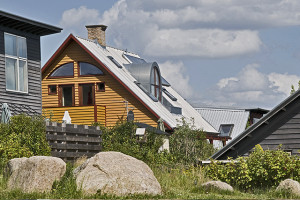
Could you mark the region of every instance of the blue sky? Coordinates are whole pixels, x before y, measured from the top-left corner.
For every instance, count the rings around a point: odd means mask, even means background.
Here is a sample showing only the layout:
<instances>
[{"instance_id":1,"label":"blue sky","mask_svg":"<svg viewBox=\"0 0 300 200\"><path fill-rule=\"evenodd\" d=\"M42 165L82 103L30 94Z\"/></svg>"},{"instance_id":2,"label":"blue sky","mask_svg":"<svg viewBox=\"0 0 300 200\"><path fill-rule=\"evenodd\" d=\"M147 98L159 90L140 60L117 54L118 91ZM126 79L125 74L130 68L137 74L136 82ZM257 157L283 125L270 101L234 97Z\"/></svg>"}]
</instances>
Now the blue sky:
<instances>
[{"instance_id":1,"label":"blue sky","mask_svg":"<svg viewBox=\"0 0 300 200\"><path fill-rule=\"evenodd\" d=\"M106 34L108 45L134 52L149 61L157 61L160 66L163 76L171 83L173 87L195 106L234 107L244 107L248 108L259 107L271 109L289 95L291 84L297 85L300 75L299 65L300 61L300 0L251 0L247 1L233 0L147 0L143 1L135 0L67 0L61 1L53 0L49 1L27 0L0 0L1 10L63 28L63 33L42 37L42 64L44 64L70 33L83 37L88 37L84 25L99 24L109 25Z\"/></svg>"}]
</instances>

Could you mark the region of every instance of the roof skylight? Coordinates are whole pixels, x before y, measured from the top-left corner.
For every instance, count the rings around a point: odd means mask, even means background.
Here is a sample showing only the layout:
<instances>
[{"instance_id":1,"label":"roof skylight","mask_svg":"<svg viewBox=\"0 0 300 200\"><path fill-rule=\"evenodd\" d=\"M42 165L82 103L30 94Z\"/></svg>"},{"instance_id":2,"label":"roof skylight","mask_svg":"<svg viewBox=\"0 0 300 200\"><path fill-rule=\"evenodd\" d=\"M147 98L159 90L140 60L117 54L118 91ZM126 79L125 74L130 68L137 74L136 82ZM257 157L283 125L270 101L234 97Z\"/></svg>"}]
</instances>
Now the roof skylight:
<instances>
[{"instance_id":1,"label":"roof skylight","mask_svg":"<svg viewBox=\"0 0 300 200\"><path fill-rule=\"evenodd\" d=\"M168 91L164 88L163 87L163 92L173 101L177 101L177 98L175 97Z\"/></svg>"},{"instance_id":2,"label":"roof skylight","mask_svg":"<svg viewBox=\"0 0 300 200\"><path fill-rule=\"evenodd\" d=\"M118 68L122 68L122 66L111 56L107 56Z\"/></svg>"},{"instance_id":3,"label":"roof skylight","mask_svg":"<svg viewBox=\"0 0 300 200\"><path fill-rule=\"evenodd\" d=\"M128 59L131 63L136 64L142 64L147 62L144 60L144 59L133 56L127 54L123 54L124 57Z\"/></svg>"}]
</instances>

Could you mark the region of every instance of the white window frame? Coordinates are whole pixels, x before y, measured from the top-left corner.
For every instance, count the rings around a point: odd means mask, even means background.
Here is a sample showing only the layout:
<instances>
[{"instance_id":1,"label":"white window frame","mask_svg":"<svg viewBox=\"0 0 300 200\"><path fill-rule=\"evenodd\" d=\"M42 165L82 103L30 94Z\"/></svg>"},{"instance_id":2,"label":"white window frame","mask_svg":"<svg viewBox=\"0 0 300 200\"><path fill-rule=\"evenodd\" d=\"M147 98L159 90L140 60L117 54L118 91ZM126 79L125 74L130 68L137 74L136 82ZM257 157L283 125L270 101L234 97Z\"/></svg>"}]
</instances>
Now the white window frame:
<instances>
[{"instance_id":1,"label":"white window frame","mask_svg":"<svg viewBox=\"0 0 300 200\"><path fill-rule=\"evenodd\" d=\"M5 53L5 76L6 74L5 81L5 85L6 83L6 78L8 77L6 67L6 58L8 58L16 60L17 64L17 66L15 70L15 78L17 83L16 84L16 90L9 89L8 90L6 86L6 91L10 91L15 92L28 94L28 65L27 56L28 58L27 51L27 41L25 37L23 37L5 32L4 35L4 44L5 42L5 35L10 35L16 37L17 39L20 38L25 39L26 43L26 58L17 56L9 55ZM20 78L19 74L20 74L19 70L20 66L19 65L19 61L24 61L25 63L25 67L24 71L25 75L23 84L25 85L24 87L24 91L20 90ZM17 43L17 55L18 53L18 41Z\"/></svg>"}]
</instances>

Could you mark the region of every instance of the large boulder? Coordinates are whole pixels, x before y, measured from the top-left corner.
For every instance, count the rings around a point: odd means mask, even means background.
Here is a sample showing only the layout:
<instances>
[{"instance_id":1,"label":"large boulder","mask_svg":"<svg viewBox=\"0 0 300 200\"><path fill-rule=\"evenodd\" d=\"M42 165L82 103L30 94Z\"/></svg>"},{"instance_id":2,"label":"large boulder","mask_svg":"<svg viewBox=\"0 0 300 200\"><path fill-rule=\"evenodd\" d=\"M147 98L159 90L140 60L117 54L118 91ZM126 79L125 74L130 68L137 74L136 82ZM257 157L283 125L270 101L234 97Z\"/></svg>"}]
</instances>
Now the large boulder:
<instances>
[{"instance_id":1,"label":"large boulder","mask_svg":"<svg viewBox=\"0 0 300 200\"><path fill-rule=\"evenodd\" d=\"M228 184L224 182L218 181L209 181L207 182L202 184L201 186L206 189L215 189L224 190L233 191L233 187Z\"/></svg>"},{"instance_id":2,"label":"large boulder","mask_svg":"<svg viewBox=\"0 0 300 200\"><path fill-rule=\"evenodd\" d=\"M100 152L77 168L73 172L76 179L77 188L82 189L85 193L90 194L94 194L101 191L101 194L108 194L120 196L122 195L137 194L143 194L156 195L161 194L161 187L159 183L155 177L151 169L143 162L137 159L119 152Z\"/></svg>"},{"instance_id":3,"label":"large boulder","mask_svg":"<svg viewBox=\"0 0 300 200\"><path fill-rule=\"evenodd\" d=\"M278 191L283 190L288 191L296 195L300 196L300 183L291 179L287 179L285 180L280 182L279 186L275 189Z\"/></svg>"},{"instance_id":4,"label":"large boulder","mask_svg":"<svg viewBox=\"0 0 300 200\"><path fill-rule=\"evenodd\" d=\"M10 160L8 164L8 174L10 175L8 181L8 189L19 189L26 193L37 192L47 192L51 191L52 186L55 180L59 180L64 174L66 170L66 163L62 159L54 157L46 156L35 156L28 158L18 158Z\"/></svg>"}]
</instances>

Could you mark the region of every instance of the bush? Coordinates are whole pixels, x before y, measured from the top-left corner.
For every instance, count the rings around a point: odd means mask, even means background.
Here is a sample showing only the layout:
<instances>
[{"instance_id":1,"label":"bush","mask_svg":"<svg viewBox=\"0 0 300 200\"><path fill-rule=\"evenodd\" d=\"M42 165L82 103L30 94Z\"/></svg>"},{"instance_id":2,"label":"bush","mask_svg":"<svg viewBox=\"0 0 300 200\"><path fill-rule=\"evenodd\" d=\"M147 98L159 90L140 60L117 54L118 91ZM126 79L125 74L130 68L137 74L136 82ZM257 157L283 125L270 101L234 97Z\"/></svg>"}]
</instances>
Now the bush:
<instances>
[{"instance_id":1,"label":"bush","mask_svg":"<svg viewBox=\"0 0 300 200\"><path fill-rule=\"evenodd\" d=\"M239 157L236 162L232 160L228 164L224 165L217 161L212 161L212 163L205 168L206 172L206 176L215 180L220 180L228 183L241 189L266 188L271 187L278 186L281 181L288 178L291 178L295 180L300 180L300 159L296 156L292 156L280 149L274 150L263 150L260 145L257 145L254 150L255 151L248 156L250 157Z\"/></svg>"},{"instance_id":2,"label":"bush","mask_svg":"<svg viewBox=\"0 0 300 200\"><path fill-rule=\"evenodd\" d=\"M163 136L158 135L152 132L147 130L147 133L144 141L138 141L135 135L136 125L132 122L127 122L119 121L115 126L110 129L102 127L102 139L103 151L118 151L128 155L132 156L149 164L152 163L161 162L163 155L158 155L158 150L162 143Z\"/></svg>"},{"instance_id":3,"label":"bush","mask_svg":"<svg viewBox=\"0 0 300 200\"><path fill-rule=\"evenodd\" d=\"M46 139L46 133L45 124L42 117L38 116L30 117L23 114L21 115L11 117L11 120L9 124L0 124L0 152L1 160L0 167L4 165L7 161L13 158L28 157L36 155L50 155L51 149Z\"/></svg>"},{"instance_id":4,"label":"bush","mask_svg":"<svg viewBox=\"0 0 300 200\"><path fill-rule=\"evenodd\" d=\"M149 164L165 164L172 165L177 164L190 165L194 165L198 159L205 159L212 155L214 151L213 146L208 143L202 130L194 130L192 126L184 120L183 121L182 125L177 127L174 133L169 137L170 143L170 153L166 152L158 153L158 149L163 143L164 136L156 134L150 131L147 131L145 142L138 142L135 133L136 128L137 128L133 122L126 122L120 121L113 127L109 129L102 127L103 134L102 135L102 139L103 151L118 151L144 161Z\"/></svg>"},{"instance_id":5,"label":"bush","mask_svg":"<svg viewBox=\"0 0 300 200\"><path fill-rule=\"evenodd\" d=\"M210 157L215 151L212 145L207 142L205 134L202 130L195 129L194 125L189 123L182 119L182 125L179 126L178 125L173 134L170 138L170 153L172 154L173 162L182 164L187 165L192 165L196 163L200 159L206 159Z\"/></svg>"}]
</instances>

